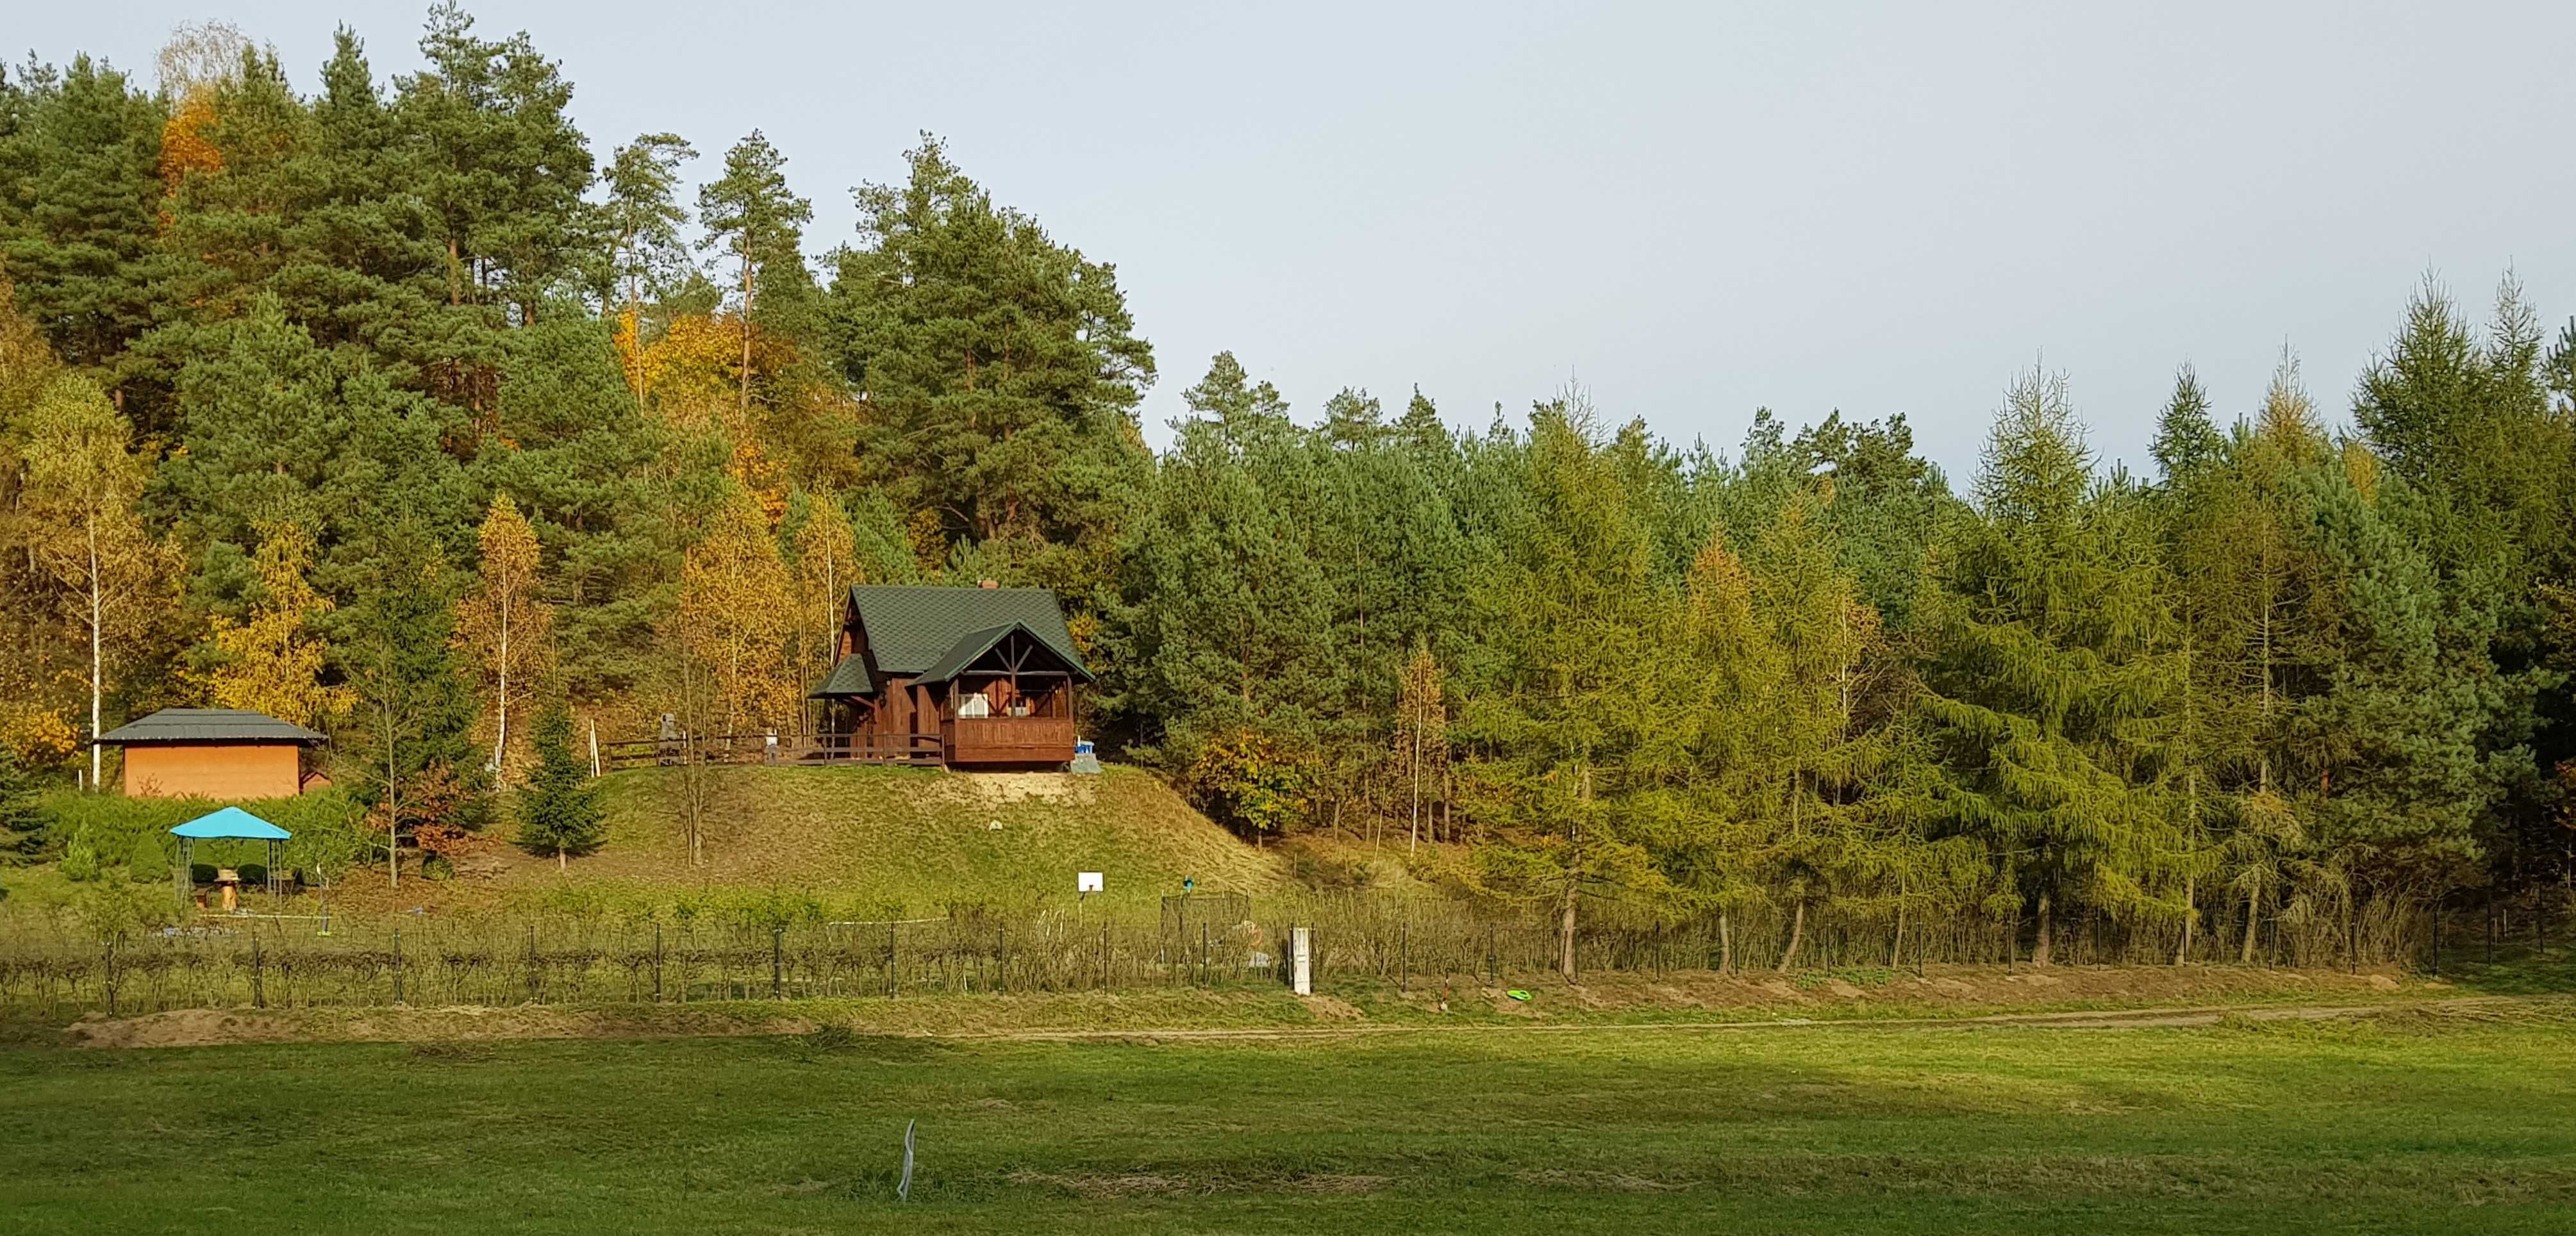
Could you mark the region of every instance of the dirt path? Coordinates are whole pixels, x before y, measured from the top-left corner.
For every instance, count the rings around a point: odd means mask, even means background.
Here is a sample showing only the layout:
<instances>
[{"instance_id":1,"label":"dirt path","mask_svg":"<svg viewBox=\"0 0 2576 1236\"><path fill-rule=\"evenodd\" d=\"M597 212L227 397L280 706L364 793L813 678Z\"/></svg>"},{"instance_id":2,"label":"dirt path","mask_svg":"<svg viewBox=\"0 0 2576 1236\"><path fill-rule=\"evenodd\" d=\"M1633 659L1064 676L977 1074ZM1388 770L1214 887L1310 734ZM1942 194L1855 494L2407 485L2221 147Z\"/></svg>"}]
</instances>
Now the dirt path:
<instances>
[{"instance_id":1,"label":"dirt path","mask_svg":"<svg viewBox=\"0 0 2576 1236\"><path fill-rule=\"evenodd\" d=\"M1534 1022L1445 1025L1373 1023L1283 1027L1078 1030L1012 1030L934 1033L927 1037L992 1041L1287 1041L1427 1033L1568 1033L1731 1032L1757 1030L1986 1029L2010 1027L2075 1030L2105 1030L2207 1027L2231 1018L2253 1022L2312 1022L2398 1011L2454 1011L2519 1004L2517 997L2481 997L2329 1006L2235 1005L1940 1017L1807 1019L1633 1023Z\"/></svg>"},{"instance_id":2,"label":"dirt path","mask_svg":"<svg viewBox=\"0 0 2576 1236\"><path fill-rule=\"evenodd\" d=\"M967 1042L1257 1043L1350 1040L1371 1036L1438 1034L1534 1034L1723 1033L1766 1030L1986 1030L2014 1028L2103 1031L2212 1026L2230 1018L2252 1022L2311 1022L2392 1012L2459 1012L2510 1007L2525 1002L2513 997L2477 997L2353 1004L2207 1005L2126 1010L1875 1018L1781 1018L1634 1023L1518 1021L1500 1023L1372 1022L1356 1019L1356 1011L1317 1010L1336 1019L1324 1024L1213 1028L1189 1027L930 1029L860 1024L845 1027L857 1034ZM802 1035L825 1028L828 1019L784 1013L776 1017L702 1013L680 1008L552 1009L532 1006L513 1008L387 1008L351 1012L311 1011L187 1010L116 1020L90 1019L65 1027L64 1043L99 1048L141 1048L308 1042L412 1042L768 1036Z\"/></svg>"}]
</instances>

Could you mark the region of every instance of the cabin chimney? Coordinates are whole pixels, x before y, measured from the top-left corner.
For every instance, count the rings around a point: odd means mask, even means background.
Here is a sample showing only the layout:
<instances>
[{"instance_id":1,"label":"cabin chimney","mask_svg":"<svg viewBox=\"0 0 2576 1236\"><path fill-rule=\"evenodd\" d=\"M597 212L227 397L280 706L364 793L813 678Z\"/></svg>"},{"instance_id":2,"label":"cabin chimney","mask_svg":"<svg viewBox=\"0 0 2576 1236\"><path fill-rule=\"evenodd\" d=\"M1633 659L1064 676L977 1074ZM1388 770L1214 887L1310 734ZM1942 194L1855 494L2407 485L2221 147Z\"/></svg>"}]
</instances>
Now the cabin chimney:
<instances>
[{"instance_id":1,"label":"cabin chimney","mask_svg":"<svg viewBox=\"0 0 2576 1236\"><path fill-rule=\"evenodd\" d=\"M997 589L999 585L997 580L987 578L979 580L978 587L985 589Z\"/></svg>"}]
</instances>

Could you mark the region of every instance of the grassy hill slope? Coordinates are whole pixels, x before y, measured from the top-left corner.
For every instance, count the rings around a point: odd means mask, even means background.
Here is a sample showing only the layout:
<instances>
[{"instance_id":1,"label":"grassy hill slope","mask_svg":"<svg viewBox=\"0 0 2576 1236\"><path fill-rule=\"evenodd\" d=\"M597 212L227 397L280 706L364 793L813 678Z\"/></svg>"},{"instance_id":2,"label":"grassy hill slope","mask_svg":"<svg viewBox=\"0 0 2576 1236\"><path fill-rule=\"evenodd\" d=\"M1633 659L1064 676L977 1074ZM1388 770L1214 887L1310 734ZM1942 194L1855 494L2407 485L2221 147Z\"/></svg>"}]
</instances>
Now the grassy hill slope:
<instances>
[{"instance_id":1,"label":"grassy hill slope","mask_svg":"<svg viewBox=\"0 0 2576 1236\"><path fill-rule=\"evenodd\" d=\"M1199 888L1264 893L1284 881L1275 855L1247 845L1207 819L1149 773L1114 766L1104 775L953 773L927 769L868 767L730 767L715 770L703 865L692 865L682 827L678 776L666 769L613 773L601 782L610 827L606 846L559 873L554 863L507 846L489 846L453 881L420 885L407 878L398 894L361 875L347 886L353 901L414 904L520 898L565 888L611 889L658 898L724 890L792 889L879 912L934 913L946 902L978 902L1016 908L1073 901L1077 871L1102 871L1110 904L1141 909L1195 877Z\"/></svg>"}]
</instances>

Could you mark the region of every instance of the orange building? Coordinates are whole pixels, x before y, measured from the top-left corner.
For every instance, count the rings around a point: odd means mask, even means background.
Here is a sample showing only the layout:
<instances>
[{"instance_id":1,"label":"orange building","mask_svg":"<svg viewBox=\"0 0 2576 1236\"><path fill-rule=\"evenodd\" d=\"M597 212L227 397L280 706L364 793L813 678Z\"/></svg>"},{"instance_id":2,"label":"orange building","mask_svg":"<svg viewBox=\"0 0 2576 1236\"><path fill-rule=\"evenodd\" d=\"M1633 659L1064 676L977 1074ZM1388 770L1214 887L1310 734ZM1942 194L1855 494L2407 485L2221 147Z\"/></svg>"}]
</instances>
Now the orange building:
<instances>
[{"instance_id":1,"label":"orange building","mask_svg":"<svg viewBox=\"0 0 2576 1236\"><path fill-rule=\"evenodd\" d=\"M329 782L311 769L309 752L327 740L323 734L248 710L173 708L160 711L100 736L96 742L123 748L123 790L128 797L191 797L233 800L290 797Z\"/></svg>"}]
</instances>

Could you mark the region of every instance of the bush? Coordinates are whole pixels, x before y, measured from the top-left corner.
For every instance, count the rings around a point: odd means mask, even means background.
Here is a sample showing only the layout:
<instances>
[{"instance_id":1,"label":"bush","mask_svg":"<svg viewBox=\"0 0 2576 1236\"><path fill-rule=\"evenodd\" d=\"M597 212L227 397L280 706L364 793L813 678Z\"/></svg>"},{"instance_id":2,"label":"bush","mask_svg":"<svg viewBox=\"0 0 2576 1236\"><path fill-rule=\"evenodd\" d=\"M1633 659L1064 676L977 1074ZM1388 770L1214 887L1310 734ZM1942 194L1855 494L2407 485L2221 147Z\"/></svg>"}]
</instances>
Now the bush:
<instances>
[{"instance_id":1,"label":"bush","mask_svg":"<svg viewBox=\"0 0 2576 1236\"><path fill-rule=\"evenodd\" d=\"M127 855L126 863L128 878L136 883L147 883L169 878L171 861L170 847L163 839L149 832L137 833Z\"/></svg>"},{"instance_id":2,"label":"bush","mask_svg":"<svg viewBox=\"0 0 2576 1236\"><path fill-rule=\"evenodd\" d=\"M75 833L62 861L61 870L66 878L75 882L87 882L98 878L100 868L96 849L92 844L85 830Z\"/></svg>"},{"instance_id":3,"label":"bush","mask_svg":"<svg viewBox=\"0 0 2576 1236\"><path fill-rule=\"evenodd\" d=\"M217 869L214 865L205 863L191 863L190 868L190 877L194 884L210 884L216 879Z\"/></svg>"},{"instance_id":4,"label":"bush","mask_svg":"<svg viewBox=\"0 0 2576 1236\"><path fill-rule=\"evenodd\" d=\"M269 877L269 870L265 865L253 863L240 866L236 871L243 888L264 887Z\"/></svg>"},{"instance_id":5,"label":"bush","mask_svg":"<svg viewBox=\"0 0 2576 1236\"><path fill-rule=\"evenodd\" d=\"M227 805L210 799L130 798L115 794L60 790L44 794L41 802L57 836L89 835L95 854L122 860L135 851L145 835L164 847L175 845L167 830ZM345 788L332 787L294 798L243 801L237 805L288 830L294 837L284 845L281 865L320 868L335 876L355 864L368 841L360 806ZM194 846L194 857L219 865L237 865L240 860L265 861L267 843L255 841L201 841ZM168 859L164 857L158 870L166 876Z\"/></svg>"}]
</instances>

